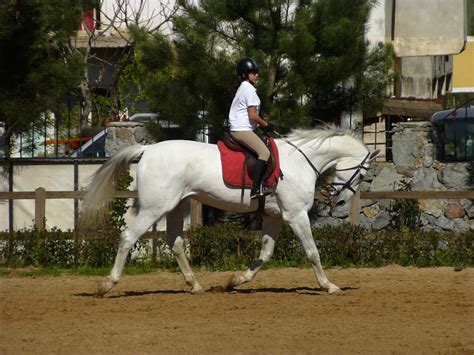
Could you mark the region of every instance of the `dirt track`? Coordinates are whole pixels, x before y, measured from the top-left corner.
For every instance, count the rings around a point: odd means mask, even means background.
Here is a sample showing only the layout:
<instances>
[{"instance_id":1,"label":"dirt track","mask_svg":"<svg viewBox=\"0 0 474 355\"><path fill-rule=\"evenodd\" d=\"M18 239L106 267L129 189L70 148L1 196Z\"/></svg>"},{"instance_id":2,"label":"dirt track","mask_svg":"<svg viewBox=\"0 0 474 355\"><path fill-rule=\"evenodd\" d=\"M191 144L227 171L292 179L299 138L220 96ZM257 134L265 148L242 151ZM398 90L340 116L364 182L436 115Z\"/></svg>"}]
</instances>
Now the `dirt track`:
<instances>
[{"instance_id":1,"label":"dirt track","mask_svg":"<svg viewBox=\"0 0 474 355\"><path fill-rule=\"evenodd\" d=\"M164 272L138 276L126 276L107 298L100 299L92 297L98 278L73 276L26 278L9 277L0 279L0 354L37 353L251 353L366 353L370 352L435 353L474 353L474 268L456 272L451 268L420 269L392 266L378 269L334 269L326 271L330 279L345 290L340 295L328 295L315 287L312 269L275 269L261 272L253 282L232 293L210 293L194 296L188 293L180 274ZM199 272L198 276L205 289L223 283L230 273Z\"/></svg>"}]
</instances>

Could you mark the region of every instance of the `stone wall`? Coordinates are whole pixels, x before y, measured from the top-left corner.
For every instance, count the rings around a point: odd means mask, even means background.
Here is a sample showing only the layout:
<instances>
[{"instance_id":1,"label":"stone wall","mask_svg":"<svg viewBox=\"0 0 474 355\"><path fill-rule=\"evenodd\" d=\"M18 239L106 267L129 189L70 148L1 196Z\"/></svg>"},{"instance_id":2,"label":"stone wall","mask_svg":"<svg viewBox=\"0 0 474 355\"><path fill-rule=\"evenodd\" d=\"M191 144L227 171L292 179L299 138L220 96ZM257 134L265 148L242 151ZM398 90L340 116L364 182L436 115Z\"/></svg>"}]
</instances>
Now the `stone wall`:
<instances>
[{"instance_id":1,"label":"stone wall","mask_svg":"<svg viewBox=\"0 0 474 355\"><path fill-rule=\"evenodd\" d=\"M106 157L110 157L118 151L128 146L136 144L142 144L144 145L156 143L153 137L148 132L143 122L132 122L112 122L107 127L107 135L105 145L105 153Z\"/></svg>"},{"instance_id":2,"label":"stone wall","mask_svg":"<svg viewBox=\"0 0 474 355\"><path fill-rule=\"evenodd\" d=\"M361 184L361 191L395 191L405 189L414 191L431 190L474 190L474 163L443 163L436 160L436 147L433 142L431 122L406 122L396 124L393 136L393 163L374 163ZM424 229L451 231L459 231L474 230L474 201L467 199L453 199L447 200L433 199L419 200L420 222ZM381 229L390 225L392 218L393 201L387 200L361 200L361 211L360 215L361 225L368 229ZM313 212L314 225L318 226L326 224L336 225L348 220L347 208L337 209L331 212L327 206L318 203Z\"/></svg>"}]
</instances>

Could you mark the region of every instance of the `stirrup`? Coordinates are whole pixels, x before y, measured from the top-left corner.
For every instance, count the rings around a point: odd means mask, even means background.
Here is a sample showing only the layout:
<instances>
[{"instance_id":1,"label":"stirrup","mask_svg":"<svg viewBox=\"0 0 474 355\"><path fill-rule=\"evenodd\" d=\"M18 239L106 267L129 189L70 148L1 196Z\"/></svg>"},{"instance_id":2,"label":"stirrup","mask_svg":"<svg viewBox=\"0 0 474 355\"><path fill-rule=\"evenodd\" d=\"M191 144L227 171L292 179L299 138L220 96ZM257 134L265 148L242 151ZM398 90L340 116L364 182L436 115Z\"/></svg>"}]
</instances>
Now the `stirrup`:
<instances>
[{"instance_id":1,"label":"stirrup","mask_svg":"<svg viewBox=\"0 0 474 355\"><path fill-rule=\"evenodd\" d=\"M251 200L267 196L271 194L272 192L272 190L268 189L266 189L262 187L263 188L261 188L254 192L251 191L251 195L250 196Z\"/></svg>"}]
</instances>

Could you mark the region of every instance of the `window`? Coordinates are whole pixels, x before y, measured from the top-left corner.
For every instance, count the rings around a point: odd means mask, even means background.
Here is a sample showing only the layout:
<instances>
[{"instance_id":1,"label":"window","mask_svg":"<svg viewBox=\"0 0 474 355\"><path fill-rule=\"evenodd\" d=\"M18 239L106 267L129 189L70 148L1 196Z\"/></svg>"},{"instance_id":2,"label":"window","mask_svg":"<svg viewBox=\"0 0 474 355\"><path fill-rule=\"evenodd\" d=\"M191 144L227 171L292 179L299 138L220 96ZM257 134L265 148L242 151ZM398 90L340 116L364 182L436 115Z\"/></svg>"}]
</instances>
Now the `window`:
<instances>
[{"instance_id":1,"label":"window","mask_svg":"<svg viewBox=\"0 0 474 355\"><path fill-rule=\"evenodd\" d=\"M83 19L80 24L79 26L79 30L87 30L91 31L95 30L100 29L100 9L98 8L87 8L83 10Z\"/></svg>"},{"instance_id":2,"label":"window","mask_svg":"<svg viewBox=\"0 0 474 355\"><path fill-rule=\"evenodd\" d=\"M466 161L474 161L474 107L465 107L455 110L449 110L437 112L433 115L432 120L436 127L438 148L438 159L444 161L455 161L459 162Z\"/></svg>"},{"instance_id":3,"label":"window","mask_svg":"<svg viewBox=\"0 0 474 355\"><path fill-rule=\"evenodd\" d=\"M466 9L467 19L467 35L470 36L474 36L474 0L467 0L466 5L467 5Z\"/></svg>"}]
</instances>

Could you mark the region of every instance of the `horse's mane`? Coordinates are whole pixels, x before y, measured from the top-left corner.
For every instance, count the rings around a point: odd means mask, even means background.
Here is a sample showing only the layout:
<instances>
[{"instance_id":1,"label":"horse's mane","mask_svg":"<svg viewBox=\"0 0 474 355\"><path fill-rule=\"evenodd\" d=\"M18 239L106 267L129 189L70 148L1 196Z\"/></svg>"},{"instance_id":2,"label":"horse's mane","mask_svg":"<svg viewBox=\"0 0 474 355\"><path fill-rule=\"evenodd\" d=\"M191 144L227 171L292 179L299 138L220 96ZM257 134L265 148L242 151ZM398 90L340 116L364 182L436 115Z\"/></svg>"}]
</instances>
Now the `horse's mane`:
<instances>
[{"instance_id":1,"label":"horse's mane","mask_svg":"<svg viewBox=\"0 0 474 355\"><path fill-rule=\"evenodd\" d=\"M300 141L300 144L303 145L312 141L316 139L320 139L323 141L330 138L338 136L349 136L362 143L359 136L353 131L347 130L335 125L330 124L326 124L326 125L311 129L294 129L285 136L290 141Z\"/></svg>"}]
</instances>

